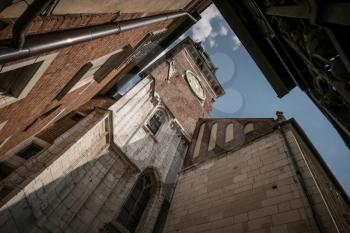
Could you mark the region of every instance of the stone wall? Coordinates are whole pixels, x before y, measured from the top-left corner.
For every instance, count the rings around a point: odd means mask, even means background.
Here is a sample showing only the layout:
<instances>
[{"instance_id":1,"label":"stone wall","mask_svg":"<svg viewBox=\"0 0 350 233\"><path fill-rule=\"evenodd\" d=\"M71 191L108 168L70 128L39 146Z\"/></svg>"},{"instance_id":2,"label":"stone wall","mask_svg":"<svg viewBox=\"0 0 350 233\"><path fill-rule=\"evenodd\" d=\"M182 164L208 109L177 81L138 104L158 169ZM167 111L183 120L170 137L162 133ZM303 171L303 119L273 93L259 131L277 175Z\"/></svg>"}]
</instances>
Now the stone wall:
<instances>
[{"instance_id":1,"label":"stone wall","mask_svg":"<svg viewBox=\"0 0 350 233\"><path fill-rule=\"evenodd\" d=\"M29 160L22 166L16 169L12 174L2 181L1 185L13 187L13 191L1 199L2 206L0 212L0 232L12 232L91 232L87 228L100 227L102 223L97 221L100 211L107 207L103 205L111 192L122 189L117 185L121 177L127 170L127 165L116 155L107 151L108 143L106 139L105 114L95 111L58 138L43 152ZM94 218L95 222L91 223Z\"/></svg>"},{"instance_id":2,"label":"stone wall","mask_svg":"<svg viewBox=\"0 0 350 233\"><path fill-rule=\"evenodd\" d=\"M336 223L339 232L349 232L349 222L345 222L345 218L348 214L350 210L349 205L349 198L343 189L339 189L340 184L336 181L329 168L325 164L322 158L314 153L314 148L311 148L306 144L301 135L291 129L287 137L297 145L292 148L293 152L302 156L303 160L308 162L300 162L300 168L305 174L308 170L307 178L305 179L310 191L314 195L320 195L315 200L315 209L322 215L321 218L325 219L329 217L324 210L324 203L326 203L327 210L332 216L332 222ZM328 220L328 227L335 225ZM329 179L331 175L333 179Z\"/></svg>"},{"instance_id":3,"label":"stone wall","mask_svg":"<svg viewBox=\"0 0 350 233\"><path fill-rule=\"evenodd\" d=\"M320 192L316 188L316 182L311 179L311 175L303 158L302 153L294 139L295 131L285 129L288 141L297 162L297 169L293 165L291 156L288 152L287 145L277 130L247 144L234 152L227 152L216 157L194 165L186 170L180 175L168 216L165 232L189 232L193 233L198 232L204 233L211 232L274 232L278 233L289 232L319 232L316 221L318 218L321 232L337 232L334 225L330 214ZM334 204L331 208L332 213L341 210L345 213L349 211L349 207L345 203L338 195L338 199L332 199ZM332 182L319 165L314 168L323 176L316 176L317 181L329 184L336 189ZM344 218L337 218L337 225L344 226ZM302 187L300 177L305 181L306 193ZM309 152L308 156L314 161L314 155ZM341 228L340 232L347 232L348 228ZM316 217L312 213L311 209L315 209ZM306 192L310 197L308 201Z\"/></svg>"},{"instance_id":4,"label":"stone wall","mask_svg":"<svg viewBox=\"0 0 350 233\"><path fill-rule=\"evenodd\" d=\"M156 174L157 182L157 188L138 226L138 232L151 232L158 216L159 211L165 198L169 200L187 149L187 145L181 134L172 124L173 119L168 118L157 136L151 136L144 126L149 115L160 103L154 104L153 79L144 79L118 102L110 107L110 111L102 110L95 110L60 136L52 137L51 128L41 134L42 139L49 138L52 143L47 149L23 164L1 182L1 187L12 188L11 192L1 199L2 207L0 214L0 231L5 233L10 232L98 232L108 224L115 222L126 198L137 178L145 169L152 169ZM64 119L53 125L58 125L69 121ZM110 140L114 141L116 145L110 146Z\"/></svg>"},{"instance_id":5,"label":"stone wall","mask_svg":"<svg viewBox=\"0 0 350 233\"><path fill-rule=\"evenodd\" d=\"M154 80L148 76L142 80L132 89L118 101L109 108L113 113L114 142L141 170L151 166L158 170L162 182L164 183L168 174L174 167L173 163L175 159L179 159L179 163L182 164L187 147L187 143L182 133L173 125L175 119L167 112L166 120L160 129L160 132L155 136L149 131L146 125L148 120L157 109L165 109L161 102L161 99L157 99L154 95ZM177 164L175 167L180 168ZM170 182L175 182L175 180Z\"/></svg>"}]
</instances>

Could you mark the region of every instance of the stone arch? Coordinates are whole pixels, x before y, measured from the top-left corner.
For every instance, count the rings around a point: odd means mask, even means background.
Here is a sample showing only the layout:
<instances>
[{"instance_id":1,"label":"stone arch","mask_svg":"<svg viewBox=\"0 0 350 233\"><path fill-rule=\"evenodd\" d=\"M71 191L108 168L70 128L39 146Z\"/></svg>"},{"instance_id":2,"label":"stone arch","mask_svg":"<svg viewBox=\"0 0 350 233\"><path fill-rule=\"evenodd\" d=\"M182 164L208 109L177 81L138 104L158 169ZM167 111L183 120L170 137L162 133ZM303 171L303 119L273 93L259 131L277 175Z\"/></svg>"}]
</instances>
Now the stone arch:
<instances>
[{"instance_id":1,"label":"stone arch","mask_svg":"<svg viewBox=\"0 0 350 233\"><path fill-rule=\"evenodd\" d=\"M138 176L134 184L126 198L118 215L116 221L116 225L117 229L123 232L126 231L131 233L134 232L138 232L140 228L144 228L146 222L150 215L149 213L153 207L156 199L157 199L160 193L161 187L160 175L156 168L150 167L146 167Z\"/></svg>"},{"instance_id":2,"label":"stone arch","mask_svg":"<svg viewBox=\"0 0 350 233\"><path fill-rule=\"evenodd\" d=\"M251 122L249 122L245 124L244 127L244 133L246 134L253 131L254 129L254 124Z\"/></svg>"},{"instance_id":3,"label":"stone arch","mask_svg":"<svg viewBox=\"0 0 350 233\"><path fill-rule=\"evenodd\" d=\"M218 124L216 121L212 126L211 129L209 141L208 147L208 151L210 151L214 149L216 145L217 136L217 132Z\"/></svg>"},{"instance_id":4,"label":"stone arch","mask_svg":"<svg viewBox=\"0 0 350 233\"><path fill-rule=\"evenodd\" d=\"M170 119L170 117L168 111L163 107L159 106L155 108L155 109L150 115L150 116L147 120L146 124L149 129L152 133L153 135L157 135L161 130L161 129Z\"/></svg>"},{"instance_id":5,"label":"stone arch","mask_svg":"<svg viewBox=\"0 0 350 233\"><path fill-rule=\"evenodd\" d=\"M225 132L225 143L227 143L233 140L234 138L234 124L232 123L228 123L230 124L226 125Z\"/></svg>"},{"instance_id":6,"label":"stone arch","mask_svg":"<svg viewBox=\"0 0 350 233\"><path fill-rule=\"evenodd\" d=\"M205 123L202 123L199 130L197 139L196 141L194 150L193 155L193 159L199 156L200 150L202 143L202 141L204 133Z\"/></svg>"}]
</instances>

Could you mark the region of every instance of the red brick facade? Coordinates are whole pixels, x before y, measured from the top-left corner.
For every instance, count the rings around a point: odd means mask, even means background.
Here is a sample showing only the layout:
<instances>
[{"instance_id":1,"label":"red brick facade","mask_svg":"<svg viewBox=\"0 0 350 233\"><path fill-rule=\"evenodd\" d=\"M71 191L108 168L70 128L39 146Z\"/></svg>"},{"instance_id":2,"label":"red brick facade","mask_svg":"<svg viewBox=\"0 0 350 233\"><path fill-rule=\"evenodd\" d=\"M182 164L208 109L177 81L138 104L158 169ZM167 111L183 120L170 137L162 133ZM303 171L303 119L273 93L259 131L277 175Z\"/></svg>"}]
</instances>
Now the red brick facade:
<instances>
[{"instance_id":1,"label":"red brick facade","mask_svg":"<svg viewBox=\"0 0 350 233\"><path fill-rule=\"evenodd\" d=\"M123 67L110 73L101 83L94 82L86 89L86 85L69 93L60 101L55 100L56 95L61 91L74 75L83 65L92 60L122 48L127 45L135 46L147 33L165 28L170 22L166 21L162 23L156 24L89 42L80 44L57 51L59 53L44 74L25 98L0 109L0 123L7 121L0 133L0 141L8 139L6 143L0 148L0 155L4 155L9 150L31 136L36 134L56 116L61 111L65 109L61 116L63 116L82 105L93 97L109 82L113 79ZM105 14L103 15L79 15L53 16L41 17L35 20L28 31L31 34L41 33L109 22L114 19L125 20L132 18L139 18L142 14L129 14L118 16L115 14ZM10 25L0 33L0 39L11 37L11 25ZM13 23L11 19L7 22ZM57 108L53 111L49 111L55 108ZM86 90L81 93L84 88Z\"/></svg>"},{"instance_id":2,"label":"red brick facade","mask_svg":"<svg viewBox=\"0 0 350 233\"><path fill-rule=\"evenodd\" d=\"M193 57L189 53L188 48L192 45L188 45L177 52L169 52L169 54L165 55L166 59L162 59L147 71L155 78L155 90L175 117L185 129L190 136L192 136L197 122L199 118L206 118L210 117L213 103L217 97L218 94L214 92L214 91L207 80L207 77L200 68ZM190 87L185 77L186 72L188 70L194 73L198 78L205 93L205 100L203 101L196 96ZM175 74L170 77L168 76L169 72L169 63L172 59L175 63Z\"/></svg>"}]
</instances>

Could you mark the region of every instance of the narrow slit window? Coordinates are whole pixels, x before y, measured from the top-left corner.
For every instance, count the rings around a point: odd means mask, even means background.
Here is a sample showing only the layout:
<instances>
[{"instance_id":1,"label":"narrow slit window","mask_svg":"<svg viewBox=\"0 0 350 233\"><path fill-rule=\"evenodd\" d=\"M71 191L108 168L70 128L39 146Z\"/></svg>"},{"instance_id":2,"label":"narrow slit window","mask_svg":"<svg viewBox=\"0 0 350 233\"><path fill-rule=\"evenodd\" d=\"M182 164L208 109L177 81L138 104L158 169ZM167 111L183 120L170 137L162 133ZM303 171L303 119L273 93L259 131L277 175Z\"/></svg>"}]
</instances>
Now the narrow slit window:
<instances>
[{"instance_id":1,"label":"narrow slit window","mask_svg":"<svg viewBox=\"0 0 350 233\"><path fill-rule=\"evenodd\" d=\"M78 122L82 120L85 116L77 112L73 114L70 118L75 121Z\"/></svg>"},{"instance_id":2,"label":"narrow slit window","mask_svg":"<svg viewBox=\"0 0 350 233\"><path fill-rule=\"evenodd\" d=\"M40 67L44 61L40 61L42 62L39 62L24 66L8 71L0 73L0 94L5 95L16 97L16 98L19 97L31 79L33 77Z\"/></svg>"},{"instance_id":3,"label":"narrow slit window","mask_svg":"<svg viewBox=\"0 0 350 233\"><path fill-rule=\"evenodd\" d=\"M214 123L214 124L211 129L210 139L209 140L208 151L209 151L213 150L216 146L217 132L217 123Z\"/></svg>"},{"instance_id":4,"label":"narrow slit window","mask_svg":"<svg viewBox=\"0 0 350 233\"><path fill-rule=\"evenodd\" d=\"M231 123L226 126L225 135L225 143L232 141L234 138L234 127L233 123Z\"/></svg>"},{"instance_id":5,"label":"narrow slit window","mask_svg":"<svg viewBox=\"0 0 350 233\"><path fill-rule=\"evenodd\" d=\"M43 150L43 147L33 142L21 150L16 153L15 154L20 157L24 159L28 159L34 156L39 153Z\"/></svg>"}]
</instances>

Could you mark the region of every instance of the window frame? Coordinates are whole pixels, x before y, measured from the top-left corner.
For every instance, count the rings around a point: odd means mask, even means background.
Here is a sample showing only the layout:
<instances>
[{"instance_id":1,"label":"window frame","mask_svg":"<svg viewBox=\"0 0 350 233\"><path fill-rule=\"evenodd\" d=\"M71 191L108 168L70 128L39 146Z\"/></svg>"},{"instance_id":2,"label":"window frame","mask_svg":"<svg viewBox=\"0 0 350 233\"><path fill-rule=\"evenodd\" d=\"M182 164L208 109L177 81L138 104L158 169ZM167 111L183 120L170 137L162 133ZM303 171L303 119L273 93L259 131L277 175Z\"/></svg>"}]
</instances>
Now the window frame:
<instances>
[{"instance_id":1,"label":"window frame","mask_svg":"<svg viewBox=\"0 0 350 233\"><path fill-rule=\"evenodd\" d=\"M227 143L231 142L235 140L235 128L234 123L230 122L232 123L228 123L225 127L225 143Z\"/></svg>"},{"instance_id":2,"label":"window frame","mask_svg":"<svg viewBox=\"0 0 350 233\"><path fill-rule=\"evenodd\" d=\"M136 232L143 218L147 212L149 206L152 205L152 200L156 192L156 183L155 178L152 174L148 173L143 173L138 177L133 186L124 200L123 204L115 220L115 226L119 231L124 232ZM133 201L132 209L127 218L128 223L131 216L135 216L137 210L142 202L142 200L145 196L143 195L147 189L149 195L146 204L142 206L144 207L136 225L132 231L125 225L120 221L122 215L127 204L130 204L130 201ZM143 184L141 192L137 192L137 186L141 183ZM150 183L148 185L146 180L149 179ZM136 200L134 199L135 195L138 195ZM126 212L130 212L127 209Z\"/></svg>"},{"instance_id":3,"label":"window frame","mask_svg":"<svg viewBox=\"0 0 350 233\"><path fill-rule=\"evenodd\" d=\"M30 160L34 157L36 157L45 151L50 145L49 143L41 139L34 136L34 137L31 138L22 143L11 150L7 153L5 155L3 160L9 160L13 159L18 161L22 164ZM16 154L30 145L33 143L36 144L43 148L41 151L27 159L24 159Z\"/></svg>"},{"instance_id":4,"label":"window frame","mask_svg":"<svg viewBox=\"0 0 350 233\"><path fill-rule=\"evenodd\" d=\"M146 120L144 124L144 128L151 134L154 139L156 139L161 131L167 120L167 115L165 111L161 108L156 108L150 115ZM163 116L163 122L161 122L161 124L156 133L152 133L154 132L149 128L148 124L153 117L157 112L162 112Z\"/></svg>"},{"instance_id":5,"label":"window frame","mask_svg":"<svg viewBox=\"0 0 350 233\"><path fill-rule=\"evenodd\" d=\"M30 65L40 62L42 62L42 63L31 78L30 79L26 85L17 97L16 97L9 95L4 95L0 94L0 108L2 108L6 106L16 102L26 97L31 91L35 85L40 79L54 60L58 54L58 52L54 53L53 53L46 55L44 55L28 60L14 64L10 65L6 65L6 64L1 67L0 73L11 71Z\"/></svg>"}]
</instances>

